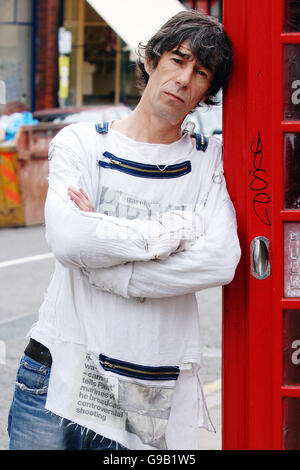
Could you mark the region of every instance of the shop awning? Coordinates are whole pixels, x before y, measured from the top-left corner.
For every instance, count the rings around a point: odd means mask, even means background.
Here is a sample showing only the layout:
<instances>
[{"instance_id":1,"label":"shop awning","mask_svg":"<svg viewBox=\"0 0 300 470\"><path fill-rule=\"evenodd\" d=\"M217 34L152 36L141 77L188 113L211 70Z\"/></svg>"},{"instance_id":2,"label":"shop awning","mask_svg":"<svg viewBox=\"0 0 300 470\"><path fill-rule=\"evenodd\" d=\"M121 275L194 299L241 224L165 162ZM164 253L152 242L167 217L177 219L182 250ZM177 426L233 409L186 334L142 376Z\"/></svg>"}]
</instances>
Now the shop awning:
<instances>
[{"instance_id":1,"label":"shop awning","mask_svg":"<svg viewBox=\"0 0 300 470\"><path fill-rule=\"evenodd\" d=\"M185 8L178 0L87 0L92 7L115 32L119 36L123 39L123 40L133 52L137 49L138 44L150 38L169 18Z\"/></svg>"}]
</instances>

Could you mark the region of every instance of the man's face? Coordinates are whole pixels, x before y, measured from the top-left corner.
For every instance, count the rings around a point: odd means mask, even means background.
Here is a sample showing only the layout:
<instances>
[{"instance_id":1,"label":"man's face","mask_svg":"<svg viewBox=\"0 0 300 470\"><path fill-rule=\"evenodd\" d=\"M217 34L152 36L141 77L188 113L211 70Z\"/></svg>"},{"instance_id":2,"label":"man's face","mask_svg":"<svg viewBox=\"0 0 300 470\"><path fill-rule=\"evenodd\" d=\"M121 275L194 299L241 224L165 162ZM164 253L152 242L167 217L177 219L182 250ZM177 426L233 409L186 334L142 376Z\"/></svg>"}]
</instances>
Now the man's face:
<instances>
[{"instance_id":1,"label":"man's face","mask_svg":"<svg viewBox=\"0 0 300 470\"><path fill-rule=\"evenodd\" d=\"M202 66L191 53L188 43L185 41L177 48L163 53L156 68L153 68L151 63L145 63L146 70L149 75L149 80L145 92L148 102L154 111L174 125L181 123L189 112L201 101L206 98L206 93L210 86L213 76L212 72Z\"/></svg>"}]
</instances>

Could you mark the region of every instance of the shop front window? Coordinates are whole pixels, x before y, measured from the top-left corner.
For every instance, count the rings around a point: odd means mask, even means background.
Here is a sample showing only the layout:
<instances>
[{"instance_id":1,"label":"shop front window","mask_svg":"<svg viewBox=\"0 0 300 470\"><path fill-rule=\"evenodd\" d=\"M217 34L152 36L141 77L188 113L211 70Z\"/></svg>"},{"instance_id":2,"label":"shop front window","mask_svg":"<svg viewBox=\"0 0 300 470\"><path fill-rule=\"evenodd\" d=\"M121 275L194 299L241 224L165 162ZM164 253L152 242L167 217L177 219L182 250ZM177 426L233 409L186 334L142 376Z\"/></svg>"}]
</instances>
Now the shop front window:
<instances>
[{"instance_id":1,"label":"shop front window","mask_svg":"<svg viewBox=\"0 0 300 470\"><path fill-rule=\"evenodd\" d=\"M84 100L86 104L105 103L114 101L116 62L116 48L117 40L116 35L110 27L102 24L98 26L85 26L85 33L84 69L84 86L83 88Z\"/></svg>"},{"instance_id":2,"label":"shop front window","mask_svg":"<svg viewBox=\"0 0 300 470\"><path fill-rule=\"evenodd\" d=\"M129 49L124 42L122 42L121 53L121 83L120 100L130 106L135 106L138 102L141 96L141 91L138 86L138 73L135 58L132 58L132 55Z\"/></svg>"},{"instance_id":3,"label":"shop front window","mask_svg":"<svg viewBox=\"0 0 300 470\"><path fill-rule=\"evenodd\" d=\"M20 102L30 108L31 104L32 66L31 58L32 40L32 0L1 0L0 5L0 80L4 81L6 88L6 103L14 101Z\"/></svg>"},{"instance_id":4,"label":"shop front window","mask_svg":"<svg viewBox=\"0 0 300 470\"><path fill-rule=\"evenodd\" d=\"M65 0L64 7L64 27L72 33L72 50L70 54L70 87L66 105L74 106L110 104L116 104L120 102L128 104L136 104L141 96L136 84L137 79L135 62L128 47L109 25L86 1L78 0L75 4L70 0Z\"/></svg>"}]
</instances>

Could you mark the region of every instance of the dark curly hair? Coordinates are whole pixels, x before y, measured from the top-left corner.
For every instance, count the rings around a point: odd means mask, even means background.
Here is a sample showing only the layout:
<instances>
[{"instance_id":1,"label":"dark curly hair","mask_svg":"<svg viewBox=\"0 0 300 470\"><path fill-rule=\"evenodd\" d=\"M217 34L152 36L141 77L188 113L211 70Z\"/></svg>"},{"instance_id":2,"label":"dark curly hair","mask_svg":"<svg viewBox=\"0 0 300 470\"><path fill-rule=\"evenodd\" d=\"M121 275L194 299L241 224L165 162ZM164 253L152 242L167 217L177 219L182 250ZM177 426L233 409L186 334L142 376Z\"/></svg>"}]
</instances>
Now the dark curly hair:
<instances>
[{"instance_id":1,"label":"dark curly hair","mask_svg":"<svg viewBox=\"0 0 300 470\"><path fill-rule=\"evenodd\" d=\"M197 11L193 10L188 10L180 12L168 20L161 28L145 45L139 43L137 65L140 73L138 84L140 89L144 89L148 81L149 76L144 67L144 58L149 59L155 69L158 64L160 58L164 52L173 50L181 45L184 41L188 41L190 49L194 56L202 66L213 72L213 78L210 87L207 92L207 98L203 101L207 105L213 105L218 104L216 101L216 95L221 88L225 89L228 83L232 69L232 45L231 41L225 32L223 26L216 18L201 14Z\"/></svg>"}]
</instances>

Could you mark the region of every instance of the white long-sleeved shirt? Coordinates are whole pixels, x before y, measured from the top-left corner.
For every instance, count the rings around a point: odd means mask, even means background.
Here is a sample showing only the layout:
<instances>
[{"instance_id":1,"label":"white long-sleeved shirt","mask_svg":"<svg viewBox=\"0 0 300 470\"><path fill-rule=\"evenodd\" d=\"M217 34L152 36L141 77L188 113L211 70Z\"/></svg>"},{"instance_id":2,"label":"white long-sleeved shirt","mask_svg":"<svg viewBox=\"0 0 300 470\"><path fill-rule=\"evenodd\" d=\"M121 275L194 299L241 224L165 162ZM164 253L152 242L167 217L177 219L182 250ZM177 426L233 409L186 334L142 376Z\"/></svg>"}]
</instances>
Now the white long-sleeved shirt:
<instances>
[{"instance_id":1,"label":"white long-sleeved shirt","mask_svg":"<svg viewBox=\"0 0 300 470\"><path fill-rule=\"evenodd\" d=\"M75 388L80 394L80 380L70 365L74 356L82 357L82 351L146 366L179 366L181 371L179 380L174 385L174 396L165 435L168 448L194 448L197 424L211 428L203 400L198 371L201 355L201 342L198 311L195 292L209 287L226 284L232 280L240 255L234 210L227 192L222 170L221 144L217 139L211 138L206 152L198 151L189 135L185 135L177 142L165 145L136 142L110 128L108 134L97 134L92 124L75 124L64 128L53 140L49 152L50 164L49 188L45 210L47 239L57 259L55 271L40 311L39 320L30 333L33 338L49 347L53 357L53 362L47 406L54 412L116 440L131 448L159 448L163 442L141 438L139 433L107 421L106 427L99 417L87 422L87 413L84 408L72 408ZM159 165L160 170L167 165L189 161L192 171L176 178L153 179L119 171L113 167L101 167L98 163L105 151L119 158L133 163ZM85 213L77 209L67 196L68 185L84 189L95 208L95 213ZM192 402L197 409L182 406L181 395L188 383ZM78 359L82 370L88 366ZM94 404L86 404L87 410Z\"/></svg>"}]
</instances>

